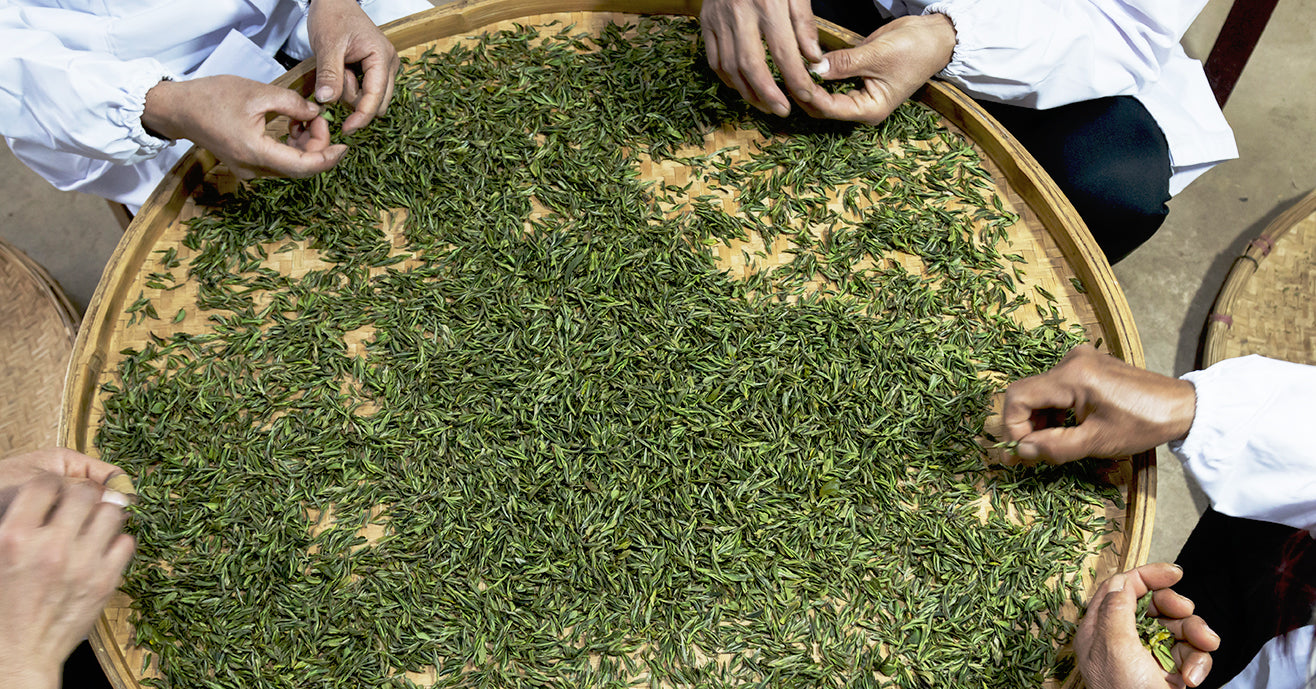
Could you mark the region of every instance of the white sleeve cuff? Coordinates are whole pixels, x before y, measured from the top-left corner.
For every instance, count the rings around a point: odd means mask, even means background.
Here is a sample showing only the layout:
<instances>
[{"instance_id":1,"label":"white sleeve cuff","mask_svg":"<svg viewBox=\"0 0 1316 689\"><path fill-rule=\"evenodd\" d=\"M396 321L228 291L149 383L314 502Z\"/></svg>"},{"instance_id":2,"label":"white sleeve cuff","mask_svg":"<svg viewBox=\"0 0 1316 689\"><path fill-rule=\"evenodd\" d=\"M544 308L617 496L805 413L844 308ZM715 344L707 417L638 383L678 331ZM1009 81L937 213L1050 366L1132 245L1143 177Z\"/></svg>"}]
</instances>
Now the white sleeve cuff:
<instances>
[{"instance_id":1,"label":"white sleeve cuff","mask_svg":"<svg viewBox=\"0 0 1316 689\"><path fill-rule=\"evenodd\" d=\"M950 20L956 31L956 42L950 62L938 75L945 79L952 80L970 75L965 66L968 56L983 47L983 42L975 37L973 28L977 22L972 18L974 13L978 11L979 0L941 0L924 7L923 14L942 14Z\"/></svg>"},{"instance_id":2,"label":"white sleeve cuff","mask_svg":"<svg viewBox=\"0 0 1316 689\"><path fill-rule=\"evenodd\" d=\"M139 72L133 76L131 81L123 86L127 98L120 108L111 111L108 116L113 123L128 130L128 137L139 149L118 162L132 164L155 157L164 149L173 145L174 141L156 137L148 132L141 121L144 111L147 92L162 81L176 79L174 75L160 66L160 70L150 70Z\"/></svg>"},{"instance_id":3,"label":"white sleeve cuff","mask_svg":"<svg viewBox=\"0 0 1316 689\"><path fill-rule=\"evenodd\" d=\"M1316 531L1316 449L1310 441L1311 420L1316 417L1316 368L1252 355L1223 361L1205 370L1192 372L1182 377L1194 385L1197 403L1195 417L1185 440L1169 445L1209 498L1214 508L1225 514L1268 521Z\"/></svg>"}]
</instances>

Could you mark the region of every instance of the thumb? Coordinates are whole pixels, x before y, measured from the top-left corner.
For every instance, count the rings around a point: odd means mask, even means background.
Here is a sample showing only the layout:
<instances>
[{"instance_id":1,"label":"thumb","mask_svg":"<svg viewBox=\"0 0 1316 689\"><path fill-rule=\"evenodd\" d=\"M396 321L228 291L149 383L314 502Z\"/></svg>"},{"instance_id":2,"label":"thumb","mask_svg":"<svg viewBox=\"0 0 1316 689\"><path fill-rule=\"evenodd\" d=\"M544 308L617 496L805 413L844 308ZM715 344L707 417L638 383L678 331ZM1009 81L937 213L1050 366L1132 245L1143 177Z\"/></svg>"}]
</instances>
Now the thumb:
<instances>
[{"instance_id":1,"label":"thumb","mask_svg":"<svg viewBox=\"0 0 1316 689\"><path fill-rule=\"evenodd\" d=\"M1034 431L1021 439L1015 451L1023 459L1030 461L1040 459L1053 463L1063 463L1083 458L1092 455L1095 437L1094 424L1089 423L1071 427L1053 427Z\"/></svg>"},{"instance_id":2,"label":"thumb","mask_svg":"<svg viewBox=\"0 0 1316 689\"><path fill-rule=\"evenodd\" d=\"M341 94L343 82L345 43L338 41L316 55L316 82L315 99L322 104L338 100Z\"/></svg>"},{"instance_id":3,"label":"thumb","mask_svg":"<svg viewBox=\"0 0 1316 689\"><path fill-rule=\"evenodd\" d=\"M837 80L869 75L868 65L871 61L870 53L872 49L871 44L862 44L853 48L837 50L824 54L820 62L810 66L810 71L828 80Z\"/></svg>"},{"instance_id":4,"label":"thumb","mask_svg":"<svg viewBox=\"0 0 1316 689\"><path fill-rule=\"evenodd\" d=\"M307 100L296 92L285 88L272 87L263 93L259 103L260 107L264 112L285 115L295 121L306 122L315 118L323 111L320 106Z\"/></svg>"},{"instance_id":5,"label":"thumb","mask_svg":"<svg viewBox=\"0 0 1316 689\"><path fill-rule=\"evenodd\" d=\"M1136 612L1137 600L1133 585L1125 585L1114 587L1105 594L1097 613L1097 634L1110 642L1130 642L1138 644Z\"/></svg>"}]
</instances>

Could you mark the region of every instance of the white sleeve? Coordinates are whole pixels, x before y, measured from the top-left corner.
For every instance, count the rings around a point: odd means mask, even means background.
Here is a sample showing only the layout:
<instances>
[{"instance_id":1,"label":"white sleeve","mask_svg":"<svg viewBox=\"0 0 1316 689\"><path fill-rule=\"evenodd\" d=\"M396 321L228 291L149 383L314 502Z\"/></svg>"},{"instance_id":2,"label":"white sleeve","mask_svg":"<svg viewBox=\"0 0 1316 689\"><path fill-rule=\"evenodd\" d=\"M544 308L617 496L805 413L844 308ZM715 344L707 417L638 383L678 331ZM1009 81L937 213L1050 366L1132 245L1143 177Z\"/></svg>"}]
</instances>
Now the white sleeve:
<instances>
[{"instance_id":1,"label":"white sleeve","mask_svg":"<svg viewBox=\"0 0 1316 689\"><path fill-rule=\"evenodd\" d=\"M1159 78L1161 67L1178 46L1178 42L1206 0L941 0L927 5L923 13L944 13L955 26L957 37L953 58L940 75L976 98L1040 109L1108 96L1132 95Z\"/></svg>"},{"instance_id":2,"label":"white sleeve","mask_svg":"<svg viewBox=\"0 0 1316 689\"><path fill-rule=\"evenodd\" d=\"M1310 530L1316 529L1316 445L1311 434L1316 425L1316 367L1252 356L1225 360L1207 369L1186 374L1183 379L1193 383L1196 391L1196 413L1189 433L1183 441L1169 445L1212 502L1214 509L1230 516L1253 518Z\"/></svg>"},{"instance_id":3,"label":"white sleeve","mask_svg":"<svg viewBox=\"0 0 1316 689\"><path fill-rule=\"evenodd\" d=\"M140 122L147 92L164 78L175 78L158 60L147 58L124 61L107 53L68 48L54 33L33 27L29 13L41 13L41 26L56 24L63 17L51 17L52 13L66 13L68 22L89 22L85 13L53 8L8 7L0 9L0 134L9 139L49 149L127 165L153 157L172 142L149 135Z\"/></svg>"}]
</instances>

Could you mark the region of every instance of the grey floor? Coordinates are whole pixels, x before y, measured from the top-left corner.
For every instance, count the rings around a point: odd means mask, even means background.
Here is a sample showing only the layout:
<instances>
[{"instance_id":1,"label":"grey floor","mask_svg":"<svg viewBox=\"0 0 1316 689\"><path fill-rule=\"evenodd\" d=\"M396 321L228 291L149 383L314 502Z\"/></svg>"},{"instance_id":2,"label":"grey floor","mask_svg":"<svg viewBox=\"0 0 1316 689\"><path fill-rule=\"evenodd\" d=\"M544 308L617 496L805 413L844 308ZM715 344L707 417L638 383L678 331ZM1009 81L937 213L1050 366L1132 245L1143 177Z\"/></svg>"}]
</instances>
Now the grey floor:
<instances>
[{"instance_id":1,"label":"grey floor","mask_svg":"<svg viewBox=\"0 0 1316 689\"><path fill-rule=\"evenodd\" d=\"M1316 185L1316 92L1309 86L1316 82L1316 0L1285 0L1280 3L1225 112L1235 132L1242 158L1217 167L1172 200L1170 217L1157 236L1114 269L1133 308L1151 371L1177 375L1193 368L1204 319L1234 257L1274 217ZM87 304L121 234L106 204L98 198L55 190L15 160L7 148L0 148L0 196L3 200L0 236L21 248L50 271L80 307ZM1173 455L1160 451L1158 499L1152 560L1172 560L1206 502L1201 494L1187 484ZM1184 40L1189 53L1202 58L1214 41L1231 1L1211 0Z\"/></svg>"}]
</instances>

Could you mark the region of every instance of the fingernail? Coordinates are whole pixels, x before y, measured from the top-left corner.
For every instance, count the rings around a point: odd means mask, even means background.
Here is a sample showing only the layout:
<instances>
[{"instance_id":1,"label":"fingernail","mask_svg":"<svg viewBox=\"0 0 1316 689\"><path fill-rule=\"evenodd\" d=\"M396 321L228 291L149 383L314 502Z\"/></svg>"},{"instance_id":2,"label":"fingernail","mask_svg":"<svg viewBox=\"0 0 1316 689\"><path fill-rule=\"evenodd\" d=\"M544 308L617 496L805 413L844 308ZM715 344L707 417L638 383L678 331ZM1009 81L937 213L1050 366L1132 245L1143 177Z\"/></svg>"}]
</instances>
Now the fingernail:
<instances>
[{"instance_id":1,"label":"fingernail","mask_svg":"<svg viewBox=\"0 0 1316 689\"><path fill-rule=\"evenodd\" d=\"M1204 661L1198 660L1188 672L1186 679L1194 685L1199 685L1205 678L1207 671Z\"/></svg>"},{"instance_id":2,"label":"fingernail","mask_svg":"<svg viewBox=\"0 0 1316 689\"><path fill-rule=\"evenodd\" d=\"M1183 573L1183 571L1182 567L1175 563L1171 563L1171 566L1181 574Z\"/></svg>"},{"instance_id":3,"label":"fingernail","mask_svg":"<svg viewBox=\"0 0 1316 689\"><path fill-rule=\"evenodd\" d=\"M1031 461L1037 459L1040 454L1040 449L1036 444L1029 442L1020 442L1013 450L1014 454L1023 459Z\"/></svg>"},{"instance_id":4,"label":"fingernail","mask_svg":"<svg viewBox=\"0 0 1316 689\"><path fill-rule=\"evenodd\" d=\"M117 505L121 507L126 507L130 504L128 497L115 491L106 490L102 493L101 502Z\"/></svg>"},{"instance_id":5,"label":"fingernail","mask_svg":"<svg viewBox=\"0 0 1316 689\"><path fill-rule=\"evenodd\" d=\"M1122 572L1113 576L1109 579L1108 590L1110 592L1116 592L1121 591L1125 588L1126 578Z\"/></svg>"},{"instance_id":6,"label":"fingernail","mask_svg":"<svg viewBox=\"0 0 1316 689\"><path fill-rule=\"evenodd\" d=\"M824 58L820 61L809 65L808 70L812 73L822 75L827 73L830 69L829 59Z\"/></svg>"},{"instance_id":7,"label":"fingernail","mask_svg":"<svg viewBox=\"0 0 1316 689\"><path fill-rule=\"evenodd\" d=\"M777 116L782 117L786 117L789 113L789 106L785 105L777 104L772 105L772 110Z\"/></svg>"},{"instance_id":8,"label":"fingernail","mask_svg":"<svg viewBox=\"0 0 1316 689\"><path fill-rule=\"evenodd\" d=\"M321 86L316 92L316 98L321 102L327 102L332 96L332 88L329 86Z\"/></svg>"}]
</instances>

